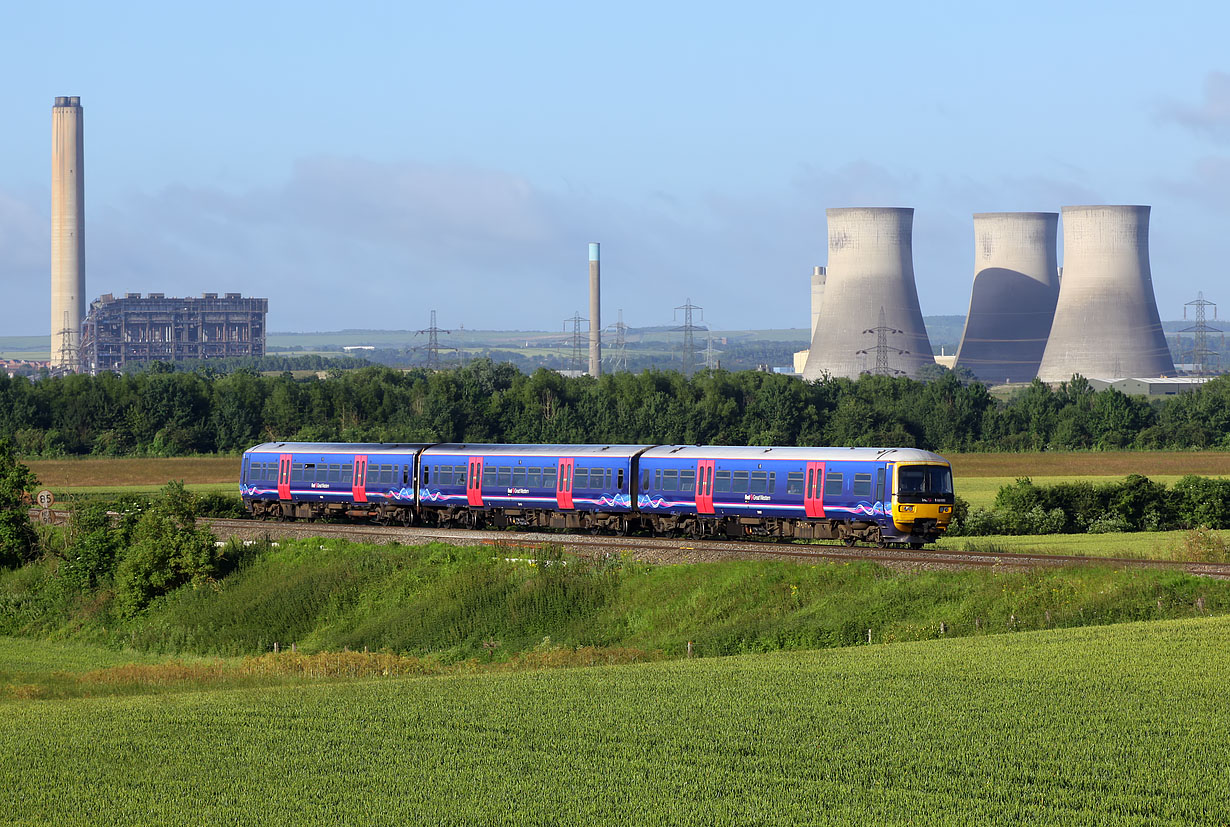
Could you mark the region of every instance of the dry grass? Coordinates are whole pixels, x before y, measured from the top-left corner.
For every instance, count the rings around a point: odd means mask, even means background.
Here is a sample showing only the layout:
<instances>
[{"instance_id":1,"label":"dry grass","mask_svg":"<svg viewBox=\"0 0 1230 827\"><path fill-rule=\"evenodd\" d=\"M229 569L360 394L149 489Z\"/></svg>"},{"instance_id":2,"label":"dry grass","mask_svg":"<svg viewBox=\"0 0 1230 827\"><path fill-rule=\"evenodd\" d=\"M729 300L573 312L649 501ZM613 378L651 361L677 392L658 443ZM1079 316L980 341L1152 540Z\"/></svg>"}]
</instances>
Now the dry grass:
<instances>
[{"instance_id":1,"label":"dry grass","mask_svg":"<svg viewBox=\"0 0 1230 827\"><path fill-rule=\"evenodd\" d=\"M22 700L142 693L163 690L183 690L277 684L287 681L307 681L508 672L652 662L666 659L662 651L647 651L623 647L559 647L520 653L505 661L485 662L475 659L446 664L432 657L422 658L379 652L334 651L308 654L291 651L252 657L123 664L79 673L57 672L42 676L23 675L27 682L15 682L0 686L0 697ZM31 677L43 677L42 681L28 682Z\"/></svg>"},{"instance_id":2,"label":"dry grass","mask_svg":"<svg viewBox=\"0 0 1230 827\"><path fill-rule=\"evenodd\" d=\"M180 480L188 484L238 484L240 457L211 457L185 458L95 458L25 461L43 486L58 488L76 488L86 486L126 487L137 486L162 486L171 480Z\"/></svg>"},{"instance_id":3,"label":"dry grass","mask_svg":"<svg viewBox=\"0 0 1230 827\"><path fill-rule=\"evenodd\" d=\"M1134 473L1150 477L1195 474L1205 476L1230 476L1230 452L1196 451L1189 452L1169 451L1118 451L1112 452L977 453L944 455L952 463L954 475L957 479L973 477L1081 477L1098 476L1121 477Z\"/></svg>"}]
</instances>

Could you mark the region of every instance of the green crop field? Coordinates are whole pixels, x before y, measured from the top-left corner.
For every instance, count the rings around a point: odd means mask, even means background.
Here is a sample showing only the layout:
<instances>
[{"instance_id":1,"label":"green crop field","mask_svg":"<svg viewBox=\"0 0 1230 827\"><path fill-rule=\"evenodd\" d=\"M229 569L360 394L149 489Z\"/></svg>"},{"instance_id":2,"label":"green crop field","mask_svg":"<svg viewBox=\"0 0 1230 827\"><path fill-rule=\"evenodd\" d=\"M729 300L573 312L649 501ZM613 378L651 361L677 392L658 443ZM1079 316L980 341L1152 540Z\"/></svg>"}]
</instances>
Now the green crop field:
<instances>
[{"instance_id":1,"label":"green crop field","mask_svg":"<svg viewBox=\"0 0 1230 827\"><path fill-rule=\"evenodd\" d=\"M1203 619L612 667L322 683L309 680L265 687L87 699L3 701L0 722L0 805L9 824L361 823L366 824L950 824L1159 825L1225 824L1230 812L1230 706L1225 703L1224 676L1230 668L1230 618Z\"/></svg>"},{"instance_id":2,"label":"green crop field","mask_svg":"<svg viewBox=\"0 0 1230 827\"><path fill-rule=\"evenodd\" d=\"M936 544L936 548L944 549L1005 552L1171 560L1183 545L1183 540L1190 532L1180 530L1170 531L1093 534L999 535L966 537L956 536L943 538ZM1213 532L1230 543L1230 531Z\"/></svg>"}]
</instances>

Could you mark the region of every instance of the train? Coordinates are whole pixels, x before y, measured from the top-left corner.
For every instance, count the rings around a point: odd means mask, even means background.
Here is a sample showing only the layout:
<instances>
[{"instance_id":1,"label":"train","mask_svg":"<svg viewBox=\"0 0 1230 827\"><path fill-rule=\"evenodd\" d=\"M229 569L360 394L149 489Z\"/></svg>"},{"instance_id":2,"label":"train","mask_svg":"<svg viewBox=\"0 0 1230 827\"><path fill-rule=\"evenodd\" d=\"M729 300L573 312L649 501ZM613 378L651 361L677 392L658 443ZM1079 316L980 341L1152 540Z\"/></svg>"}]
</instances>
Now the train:
<instances>
[{"instance_id":1,"label":"train","mask_svg":"<svg viewBox=\"0 0 1230 827\"><path fill-rule=\"evenodd\" d=\"M584 444L563 445L267 442L248 449L242 459L240 491L246 512L257 519L314 520L333 517L432 527L565 529L578 532L724 538L822 539L916 548L940 538L952 519L954 502L951 466L940 454L910 448Z\"/></svg>"}]
</instances>

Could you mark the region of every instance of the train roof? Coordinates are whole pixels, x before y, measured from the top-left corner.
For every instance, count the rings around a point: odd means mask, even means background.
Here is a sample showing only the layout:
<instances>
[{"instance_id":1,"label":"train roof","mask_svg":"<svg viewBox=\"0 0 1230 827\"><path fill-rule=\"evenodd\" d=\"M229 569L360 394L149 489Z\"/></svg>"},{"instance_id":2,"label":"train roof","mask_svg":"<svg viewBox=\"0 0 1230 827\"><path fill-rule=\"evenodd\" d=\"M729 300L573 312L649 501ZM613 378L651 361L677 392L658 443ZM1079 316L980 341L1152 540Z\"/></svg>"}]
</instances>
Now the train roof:
<instances>
[{"instance_id":1,"label":"train roof","mask_svg":"<svg viewBox=\"0 0 1230 827\"><path fill-rule=\"evenodd\" d=\"M832 461L879 461L948 462L945 458L933 452L911 448L865 448L773 446L708 446L673 445L650 448L642 456L642 460L659 459L691 459L788 460L821 462Z\"/></svg>"},{"instance_id":2,"label":"train roof","mask_svg":"<svg viewBox=\"0 0 1230 827\"><path fill-rule=\"evenodd\" d=\"M425 457L438 456L469 456L480 455L489 456L504 455L517 456L630 458L653 446L644 444L639 445L621 444L587 444L521 445L470 443L444 443L432 446L423 452Z\"/></svg>"},{"instance_id":3,"label":"train roof","mask_svg":"<svg viewBox=\"0 0 1230 827\"><path fill-rule=\"evenodd\" d=\"M267 442L247 449L246 453L302 453L325 454L335 453L377 455L384 454L405 454L414 453L429 446L431 443L323 443L301 442Z\"/></svg>"}]
</instances>

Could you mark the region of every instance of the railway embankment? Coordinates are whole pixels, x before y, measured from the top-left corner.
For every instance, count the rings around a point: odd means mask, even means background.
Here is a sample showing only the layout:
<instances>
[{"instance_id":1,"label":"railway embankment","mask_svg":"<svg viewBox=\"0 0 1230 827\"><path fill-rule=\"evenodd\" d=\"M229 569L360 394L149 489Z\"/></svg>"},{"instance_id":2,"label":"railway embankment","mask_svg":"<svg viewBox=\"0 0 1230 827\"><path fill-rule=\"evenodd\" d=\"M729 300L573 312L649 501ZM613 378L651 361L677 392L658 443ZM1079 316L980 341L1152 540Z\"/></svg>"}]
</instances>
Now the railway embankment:
<instances>
[{"instance_id":1,"label":"railway embankment","mask_svg":"<svg viewBox=\"0 0 1230 827\"><path fill-rule=\"evenodd\" d=\"M528 652L578 649L640 651L658 657L717 656L751 652L839 647L958 636L972 636L1230 613L1230 583L1169 569L1124 568L1113 564L1021 569L999 566L957 570L895 570L870 562L733 560L685 565L650 565L619 555L587 559L566 554L558 545L382 545L316 538L228 542L216 551L230 561L224 575L188 580L138 605L119 599L114 577L88 584L70 579L67 562L50 554L21 568L0 573L0 634L85 640L142 651L186 655L250 655L293 647L298 652L381 650L448 663L506 661Z\"/></svg>"}]
</instances>

